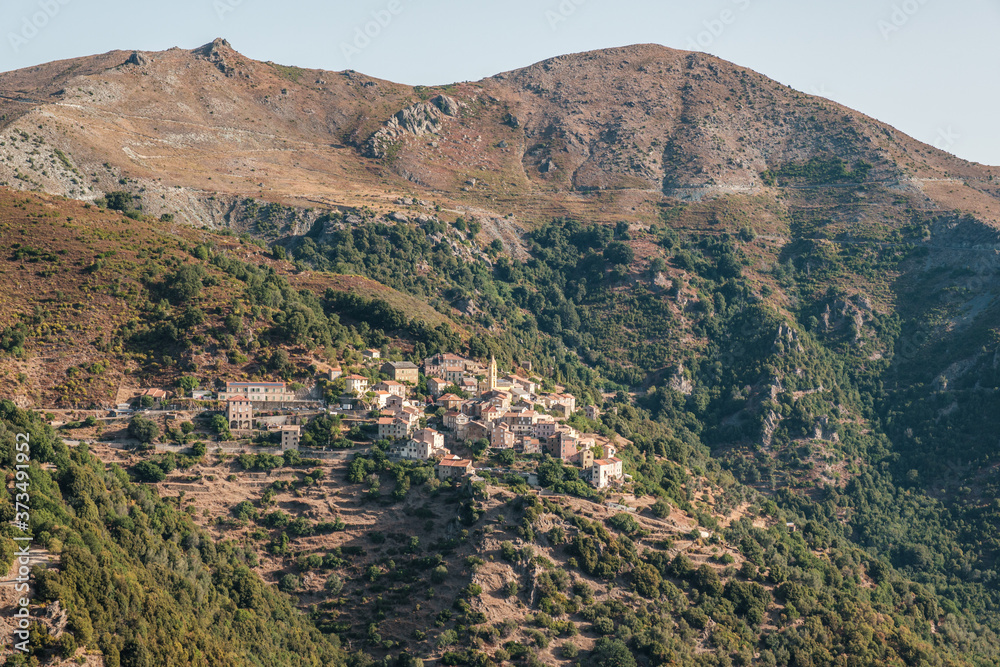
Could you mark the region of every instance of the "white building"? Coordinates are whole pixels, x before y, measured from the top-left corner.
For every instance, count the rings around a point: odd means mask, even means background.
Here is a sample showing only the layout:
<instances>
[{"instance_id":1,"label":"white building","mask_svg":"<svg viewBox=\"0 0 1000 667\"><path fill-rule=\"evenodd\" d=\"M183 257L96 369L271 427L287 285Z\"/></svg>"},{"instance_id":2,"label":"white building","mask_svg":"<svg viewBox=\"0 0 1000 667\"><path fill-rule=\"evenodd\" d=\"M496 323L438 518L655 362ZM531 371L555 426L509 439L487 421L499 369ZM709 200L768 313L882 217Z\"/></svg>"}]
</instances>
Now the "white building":
<instances>
[{"instance_id":1,"label":"white building","mask_svg":"<svg viewBox=\"0 0 1000 667\"><path fill-rule=\"evenodd\" d=\"M445 456L449 453L444 446L444 435L432 429L426 428L415 432L412 438L405 443L399 450L401 457L410 459L427 460L441 456Z\"/></svg>"},{"instance_id":2,"label":"white building","mask_svg":"<svg viewBox=\"0 0 1000 667\"><path fill-rule=\"evenodd\" d=\"M376 384L373 388L376 392L380 391L395 395L401 398L405 398L406 394L406 386L393 380L388 380Z\"/></svg>"},{"instance_id":3,"label":"white building","mask_svg":"<svg viewBox=\"0 0 1000 667\"><path fill-rule=\"evenodd\" d=\"M597 488L605 488L612 483L623 479L622 460L613 457L608 459L599 459L594 461L591 470L591 483Z\"/></svg>"},{"instance_id":4,"label":"white building","mask_svg":"<svg viewBox=\"0 0 1000 667\"><path fill-rule=\"evenodd\" d=\"M354 393L359 396L363 394L368 390L369 384L368 378L355 374L345 377L345 385L346 391Z\"/></svg>"},{"instance_id":5,"label":"white building","mask_svg":"<svg viewBox=\"0 0 1000 667\"><path fill-rule=\"evenodd\" d=\"M251 401L269 403L291 401L295 399L294 392L289 391L285 382L226 382L226 389L218 395L221 402L234 397L245 397Z\"/></svg>"}]
</instances>

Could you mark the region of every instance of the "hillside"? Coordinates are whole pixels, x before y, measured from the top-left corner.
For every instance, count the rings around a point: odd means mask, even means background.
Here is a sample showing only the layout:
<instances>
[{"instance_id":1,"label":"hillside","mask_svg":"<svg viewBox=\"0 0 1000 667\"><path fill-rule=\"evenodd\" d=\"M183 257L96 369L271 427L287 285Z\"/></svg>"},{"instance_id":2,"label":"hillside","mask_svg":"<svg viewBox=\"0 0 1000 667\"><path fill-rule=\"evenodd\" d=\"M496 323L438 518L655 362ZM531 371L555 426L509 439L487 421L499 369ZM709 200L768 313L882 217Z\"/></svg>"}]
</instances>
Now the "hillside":
<instances>
[{"instance_id":1,"label":"hillside","mask_svg":"<svg viewBox=\"0 0 1000 667\"><path fill-rule=\"evenodd\" d=\"M964 162L850 109L800 93L717 58L646 45L564 56L477 82L423 87L252 61L219 40L198 49L109 54L0 74L0 253L5 259L0 320L0 392L25 410L60 411L63 433L89 441L110 433L85 422L149 386L176 391L248 378L286 381L339 405L345 381L324 378L332 365L375 382L388 378L361 350L419 363L438 351L466 355L481 371L488 359L575 399L566 423L619 444L625 474L617 491L593 490L585 465L458 438L448 446L475 463L478 476L456 484L438 481L432 464L392 459L393 444L376 436L377 404L306 424L302 454L252 454L272 433L234 437L248 453L233 458L221 450L227 425L210 430L212 404L187 423L167 413L159 442L188 447L182 454L94 447L109 469L95 486L150 498L145 515L176 502L218 544L236 544L255 574L293 596L316 648L351 664L552 664L987 665L1000 657L997 431L1000 425L1000 204L994 168ZM94 525L37 535L49 552L91 529L112 540L146 540L144 517L124 531L121 507L81 502ZM445 415L423 377L406 389L420 406L414 419L440 427ZM97 466L83 449L53 446L59 479L70 482L67 465ZM98 603L53 590L45 602L73 600L78 610ZM4 403L4 421L39 419ZM283 596L260 613L285 618ZM150 563L122 562L150 582ZM109 656L110 642L75 638ZM227 634L199 637L207 652ZM538 475L538 488L527 487L519 473ZM285 649L263 636L269 655ZM190 664L173 652L163 664Z\"/></svg>"},{"instance_id":2,"label":"hillside","mask_svg":"<svg viewBox=\"0 0 1000 667\"><path fill-rule=\"evenodd\" d=\"M413 332L410 322L431 336L461 336L462 328L424 302L361 276L327 274L300 270L244 237L194 229L168 220L158 220L57 197L25 195L0 187L0 255L4 256L0 346L6 353L0 363L0 392L22 406L81 407L111 407L143 387L174 386L182 375L206 368L224 378L274 373L267 365L277 348L287 350L293 360L330 360L338 345L363 343L353 326L364 320L364 315L347 316L343 327L334 307L322 307L325 291L354 294L365 303L385 303ZM284 325L293 312L305 312L306 328L293 330ZM219 259L210 263L209 251Z\"/></svg>"},{"instance_id":3,"label":"hillside","mask_svg":"<svg viewBox=\"0 0 1000 667\"><path fill-rule=\"evenodd\" d=\"M0 98L6 101L0 182L86 199L117 188L122 178L151 214L171 213L196 225L231 225L235 203L249 196L300 207L390 207L398 197L424 197L448 208L479 209L484 217L501 219L512 212L518 220L567 214L583 219L653 220L664 198L698 199L723 193L754 193L769 189L760 174L817 158L872 165L866 180L923 195L943 209L962 208L996 221L994 172L914 141L887 126L841 106L788 89L756 73L709 56L644 45L560 57L482 81L448 86L409 88L350 72L325 72L251 61L220 39L199 49L144 53L117 52L0 75ZM66 159L48 160L57 148Z\"/></svg>"}]
</instances>

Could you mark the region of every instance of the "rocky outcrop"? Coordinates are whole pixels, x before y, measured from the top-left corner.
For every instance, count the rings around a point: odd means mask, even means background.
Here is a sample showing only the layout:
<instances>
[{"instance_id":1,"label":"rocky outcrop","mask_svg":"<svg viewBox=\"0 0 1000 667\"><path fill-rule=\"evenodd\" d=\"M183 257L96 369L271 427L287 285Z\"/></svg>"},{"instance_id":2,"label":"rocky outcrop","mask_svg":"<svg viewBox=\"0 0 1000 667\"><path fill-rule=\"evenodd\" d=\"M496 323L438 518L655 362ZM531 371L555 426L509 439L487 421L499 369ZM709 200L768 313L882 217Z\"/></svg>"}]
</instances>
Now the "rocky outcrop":
<instances>
[{"instance_id":1,"label":"rocky outcrop","mask_svg":"<svg viewBox=\"0 0 1000 667\"><path fill-rule=\"evenodd\" d=\"M668 384L671 389L685 395L689 395L693 393L694 384L687 376L683 365L679 365L677 369L670 379Z\"/></svg>"},{"instance_id":2,"label":"rocky outcrop","mask_svg":"<svg viewBox=\"0 0 1000 667\"><path fill-rule=\"evenodd\" d=\"M457 116L460 111L461 103L447 95L439 95L426 102L417 103L398 112L381 128L373 134L365 144L362 151L364 156L379 159L384 158L393 144L408 136L416 137L439 133L444 118Z\"/></svg>"},{"instance_id":3,"label":"rocky outcrop","mask_svg":"<svg viewBox=\"0 0 1000 667\"><path fill-rule=\"evenodd\" d=\"M799 340L798 332L793 328L786 324L780 324L774 343L774 347L775 351L780 352L790 350L801 352L803 348Z\"/></svg>"},{"instance_id":4,"label":"rocky outcrop","mask_svg":"<svg viewBox=\"0 0 1000 667\"><path fill-rule=\"evenodd\" d=\"M195 50L194 53L204 58L216 66L216 68L226 76L231 76L236 72L228 61L226 51L232 51L230 44L225 39L217 38L212 42L201 47Z\"/></svg>"},{"instance_id":5,"label":"rocky outcrop","mask_svg":"<svg viewBox=\"0 0 1000 667\"><path fill-rule=\"evenodd\" d=\"M149 62L148 58L144 55L138 51L133 51L129 58L124 63L128 65L133 65L138 67L142 67L146 66Z\"/></svg>"}]
</instances>

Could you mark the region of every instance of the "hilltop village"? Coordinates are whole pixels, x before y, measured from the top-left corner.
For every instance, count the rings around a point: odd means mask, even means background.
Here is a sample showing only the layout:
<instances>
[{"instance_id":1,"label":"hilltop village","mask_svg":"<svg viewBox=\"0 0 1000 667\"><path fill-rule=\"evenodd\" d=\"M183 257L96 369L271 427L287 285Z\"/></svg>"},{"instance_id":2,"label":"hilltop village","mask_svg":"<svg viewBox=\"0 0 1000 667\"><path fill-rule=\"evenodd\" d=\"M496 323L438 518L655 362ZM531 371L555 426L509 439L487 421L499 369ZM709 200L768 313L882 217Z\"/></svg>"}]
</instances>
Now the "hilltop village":
<instances>
[{"instance_id":1,"label":"hilltop village","mask_svg":"<svg viewBox=\"0 0 1000 667\"><path fill-rule=\"evenodd\" d=\"M360 364L345 370L339 365L316 369L322 376L314 388L282 382L247 380L227 381L216 390L192 387L176 389L150 388L142 390L133 400L117 405L105 419L120 423L130 419L129 435L137 438L134 424L162 417L165 432L177 434L169 422L181 413L193 418L188 423L204 422L232 450L254 452L254 444L277 451L299 450L322 454L323 450L355 448L380 442L391 459L432 461L441 480L476 476L475 460L487 450L512 452L502 459L512 464L516 457L546 454L578 469L581 478L599 489L620 485L626 480L616 441L578 427L598 423L601 408L591 405L579 408L575 397L523 368L501 375L494 357L485 365L454 353L440 353L424 359L420 365L409 361L384 359L378 348L362 351ZM198 435L186 428L184 442ZM535 475L521 471L530 481Z\"/></svg>"}]
</instances>

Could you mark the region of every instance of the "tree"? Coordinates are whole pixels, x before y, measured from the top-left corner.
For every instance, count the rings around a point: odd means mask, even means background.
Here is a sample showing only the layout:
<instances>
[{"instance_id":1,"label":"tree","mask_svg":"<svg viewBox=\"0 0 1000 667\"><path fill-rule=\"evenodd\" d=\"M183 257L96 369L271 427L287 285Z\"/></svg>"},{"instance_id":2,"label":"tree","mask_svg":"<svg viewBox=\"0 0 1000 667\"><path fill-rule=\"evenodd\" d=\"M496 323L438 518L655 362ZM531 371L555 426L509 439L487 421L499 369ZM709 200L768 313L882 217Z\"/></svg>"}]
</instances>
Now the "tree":
<instances>
[{"instance_id":1,"label":"tree","mask_svg":"<svg viewBox=\"0 0 1000 667\"><path fill-rule=\"evenodd\" d=\"M188 392L192 391L194 389L198 386L198 381L196 377L190 376L184 376L178 381L178 386Z\"/></svg>"},{"instance_id":2,"label":"tree","mask_svg":"<svg viewBox=\"0 0 1000 667\"><path fill-rule=\"evenodd\" d=\"M338 575L332 574L325 583L325 589L335 596L339 595L343 588L343 581Z\"/></svg>"},{"instance_id":3,"label":"tree","mask_svg":"<svg viewBox=\"0 0 1000 667\"><path fill-rule=\"evenodd\" d=\"M636 667L637 664L635 659L624 642L617 639L610 639L605 637L598 640L591 655L589 664L595 667Z\"/></svg>"},{"instance_id":4,"label":"tree","mask_svg":"<svg viewBox=\"0 0 1000 667\"><path fill-rule=\"evenodd\" d=\"M199 264L188 264L179 268L167 281L167 286L175 301L180 303L192 300L200 294L206 274L205 269Z\"/></svg>"},{"instance_id":5,"label":"tree","mask_svg":"<svg viewBox=\"0 0 1000 667\"><path fill-rule=\"evenodd\" d=\"M712 596L719 596L723 591L723 585L716 571L707 565L703 564L697 570L694 575L693 580L694 585L700 590Z\"/></svg>"},{"instance_id":6,"label":"tree","mask_svg":"<svg viewBox=\"0 0 1000 667\"><path fill-rule=\"evenodd\" d=\"M279 580L278 588L284 592L288 593L292 593L300 587L300 581L299 577L293 574L286 574Z\"/></svg>"},{"instance_id":7,"label":"tree","mask_svg":"<svg viewBox=\"0 0 1000 667\"><path fill-rule=\"evenodd\" d=\"M657 517L662 519L668 517L671 512L671 506L664 498L659 498L650 508L651 512Z\"/></svg>"},{"instance_id":8,"label":"tree","mask_svg":"<svg viewBox=\"0 0 1000 667\"><path fill-rule=\"evenodd\" d=\"M139 481L143 482L156 483L162 481L166 478L166 474L161 467L150 461L142 461L134 466L133 471Z\"/></svg>"},{"instance_id":9,"label":"tree","mask_svg":"<svg viewBox=\"0 0 1000 667\"><path fill-rule=\"evenodd\" d=\"M643 563L634 568L632 574L633 582L636 592L644 597L652 599L659 597L659 591L661 582L661 578L657 570L651 564Z\"/></svg>"},{"instance_id":10,"label":"tree","mask_svg":"<svg viewBox=\"0 0 1000 667\"><path fill-rule=\"evenodd\" d=\"M224 415L218 414L213 416L210 425L212 429L216 434L221 435L227 434L229 431L229 424Z\"/></svg>"},{"instance_id":11,"label":"tree","mask_svg":"<svg viewBox=\"0 0 1000 667\"><path fill-rule=\"evenodd\" d=\"M136 414L131 420L128 427L128 431L129 435L144 444L149 444L161 434L158 425L153 421Z\"/></svg>"},{"instance_id":12,"label":"tree","mask_svg":"<svg viewBox=\"0 0 1000 667\"><path fill-rule=\"evenodd\" d=\"M620 265L629 266L634 260L634 252L630 246L623 242L619 241L614 241L607 246L603 251L603 255L606 261L616 266Z\"/></svg>"},{"instance_id":13,"label":"tree","mask_svg":"<svg viewBox=\"0 0 1000 667\"><path fill-rule=\"evenodd\" d=\"M225 327L231 334L235 335L239 334L242 329L243 323L242 317L234 313L231 313L225 316L224 323Z\"/></svg>"},{"instance_id":14,"label":"tree","mask_svg":"<svg viewBox=\"0 0 1000 667\"><path fill-rule=\"evenodd\" d=\"M256 518L257 513L252 503L248 500L244 500L237 504L233 509L233 513L240 522L248 522Z\"/></svg>"},{"instance_id":15,"label":"tree","mask_svg":"<svg viewBox=\"0 0 1000 667\"><path fill-rule=\"evenodd\" d=\"M474 458L480 458L485 451L489 448L489 441L483 438L480 438L471 443L469 446L473 454Z\"/></svg>"},{"instance_id":16,"label":"tree","mask_svg":"<svg viewBox=\"0 0 1000 667\"><path fill-rule=\"evenodd\" d=\"M267 362L267 369L283 377L287 377L291 375L295 372L295 366L291 364L289 356L286 350L279 348L274 350Z\"/></svg>"},{"instance_id":17,"label":"tree","mask_svg":"<svg viewBox=\"0 0 1000 667\"><path fill-rule=\"evenodd\" d=\"M104 198L108 209L114 210L122 212L126 212L132 209L132 203L133 199L132 194L126 191L114 191L106 194Z\"/></svg>"}]
</instances>

